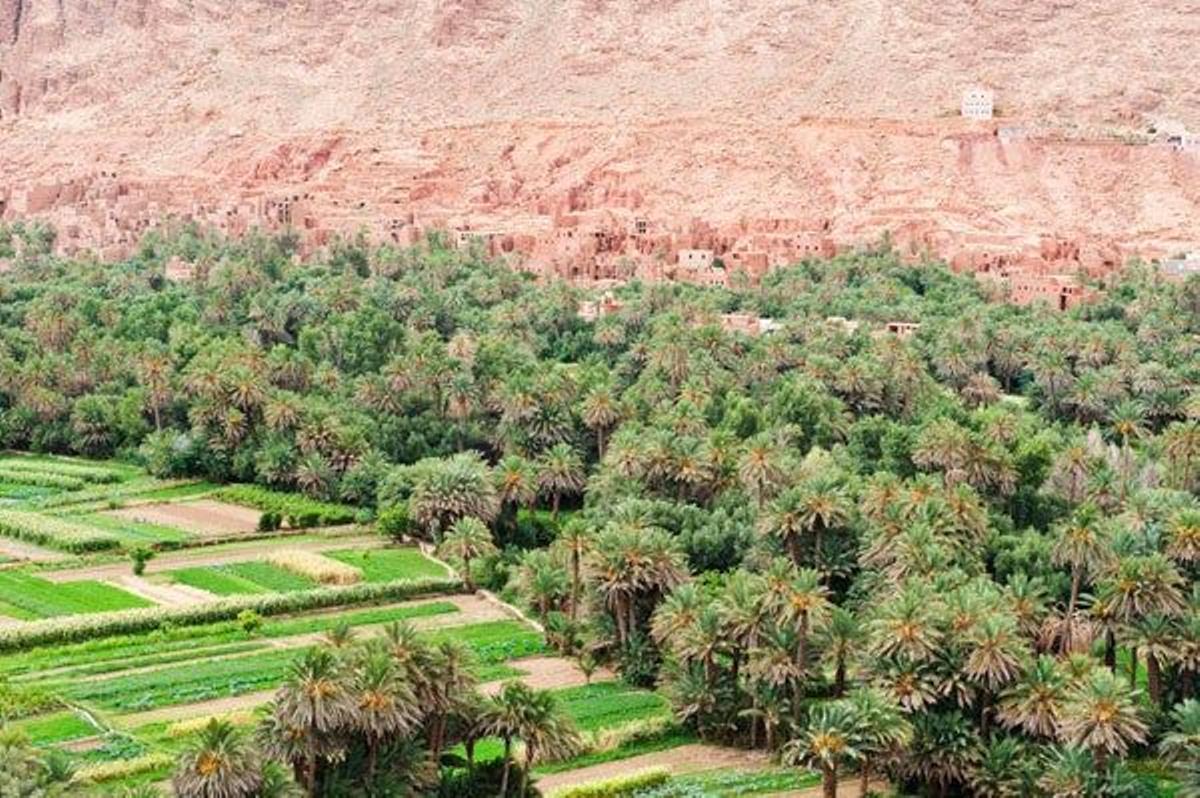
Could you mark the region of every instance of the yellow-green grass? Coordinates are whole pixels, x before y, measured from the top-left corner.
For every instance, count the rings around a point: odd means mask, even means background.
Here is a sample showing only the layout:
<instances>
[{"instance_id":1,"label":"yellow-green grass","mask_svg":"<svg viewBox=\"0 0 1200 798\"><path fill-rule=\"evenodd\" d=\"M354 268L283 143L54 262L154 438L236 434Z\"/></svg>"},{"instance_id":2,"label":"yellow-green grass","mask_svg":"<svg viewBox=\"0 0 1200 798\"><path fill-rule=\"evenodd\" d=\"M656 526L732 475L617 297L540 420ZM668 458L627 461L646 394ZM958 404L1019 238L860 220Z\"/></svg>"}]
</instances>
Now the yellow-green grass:
<instances>
[{"instance_id":1,"label":"yellow-green grass","mask_svg":"<svg viewBox=\"0 0 1200 798\"><path fill-rule=\"evenodd\" d=\"M152 602L105 583L88 580L54 583L19 570L0 571L0 596L4 596L4 603L22 612L39 618L88 613L97 613L153 606Z\"/></svg>"},{"instance_id":2,"label":"yellow-green grass","mask_svg":"<svg viewBox=\"0 0 1200 798\"><path fill-rule=\"evenodd\" d=\"M313 580L264 562L247 562L222 565L181 569L169 572L169 576L173 581L203 590L220 596L292 591L309 589L318 586Z\"/></svg>"},{"instance_id":3,"label":"yellow-green grass","mask_svg":"<svg viewBox=\"0 0 1200 798\"><path fill-rule=\"evenodd\" d=\"M365 582L382 582L404 579L437 578L446 576L446 568L427 557L417 549L413 548L403 549L383 549L349 550L326 552L325 556L359 569Z\"/></svg>"}]
</instances>

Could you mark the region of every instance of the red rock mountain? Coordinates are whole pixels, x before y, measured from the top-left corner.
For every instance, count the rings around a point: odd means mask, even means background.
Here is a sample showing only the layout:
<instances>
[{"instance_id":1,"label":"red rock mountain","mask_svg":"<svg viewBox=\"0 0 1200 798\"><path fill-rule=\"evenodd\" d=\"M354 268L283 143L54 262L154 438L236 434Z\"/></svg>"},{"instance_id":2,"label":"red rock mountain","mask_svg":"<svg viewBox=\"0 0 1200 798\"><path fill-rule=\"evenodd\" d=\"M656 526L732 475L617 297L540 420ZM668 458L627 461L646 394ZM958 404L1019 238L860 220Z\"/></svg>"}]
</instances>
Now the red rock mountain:
<instances>
[{"instance_id":1,"label":"red rock mountain","mask_svg":"<svg viewBox=\"0 0 1200 798\"><path fill-rule=\"evenodd\" d=\"M128 247L142 229L166 215L190 216L236 229L290 222L319 244L332 231L366 230L380 238L439 224L502 231L536 259L553 253L530 244L579 219L616 230L636 218L673 233L678 246L731 247L750 230L800 230L845 246L889 231L903 243L974 262L1004 254L1103 265L1137 253L1156 256L1200 246L1200 112L1200 15L1193 0L802 0L625 0L0 0L0 210L5 218L44 216L57 222L63 246ZM997 116L988 123L959 118L960 95L974 85L995 91Z\"/></svg>"}]
</instances>

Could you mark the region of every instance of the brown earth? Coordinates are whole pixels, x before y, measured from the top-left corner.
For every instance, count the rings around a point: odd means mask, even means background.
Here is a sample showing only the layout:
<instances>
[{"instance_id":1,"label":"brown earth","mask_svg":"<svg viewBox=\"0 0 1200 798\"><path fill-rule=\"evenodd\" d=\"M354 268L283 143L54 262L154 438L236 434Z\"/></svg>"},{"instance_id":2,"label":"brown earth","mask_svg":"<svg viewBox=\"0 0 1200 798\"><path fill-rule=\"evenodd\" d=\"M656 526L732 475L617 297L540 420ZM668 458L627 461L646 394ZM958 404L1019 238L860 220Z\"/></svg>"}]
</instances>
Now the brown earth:
<instances>
[{"instance_id":1,"label":"brown earth","mask_svg":"<svg viewBox=\"0 0 1200 798\"><path fill-rule=\"evenodd\" d=\"M208 499L140 505L109 511L104 514L128 520L178 528L200 538L223 537L256 531L261 512L251 508Z\"/></svg>"},{"instance_id":2,"label":"brown earth","mask_svg":"<svg viewBox=\"0 0 1200 798\"><path fill-rule=\"evenodd\" d=\"M551 795L557 789L629 775L653 768L665 768L674 775L724 768L762 769L768 765L770 759L762 753L702 744L690 744L675 748L548 775L537 778L538 788Z\"/></svg>"},{"instance_id":3,"label":"brown earth","mask_svg":"<svg viewBox=\"0 0 1200 798\"><path fill-rule=\"evenodd\" d=\"M1200 244L1200 154L1174 152L1164 134L1200 128L1200 21L1192 0L1029 2L1025 0L856 0L617 3L606 0L246 0L0 0L0 217L41 216L58 223L62 245L129 247L145 227L172 212L237 229L291 222L313 243L363 226L377 238L411 236L416 229L470 218L474 227L540 234L566 213L637 214L702 244L707 226L731 237L751 224L790 219L843 245L875 239L885 229L914 249L939 252L1093 248L1084 261L1104 265L1131 253L1171 254ZM994 123L965 123L955 117L962 90L978 84L995 89L1000 116Z\"/></svg>"}]
</instances>

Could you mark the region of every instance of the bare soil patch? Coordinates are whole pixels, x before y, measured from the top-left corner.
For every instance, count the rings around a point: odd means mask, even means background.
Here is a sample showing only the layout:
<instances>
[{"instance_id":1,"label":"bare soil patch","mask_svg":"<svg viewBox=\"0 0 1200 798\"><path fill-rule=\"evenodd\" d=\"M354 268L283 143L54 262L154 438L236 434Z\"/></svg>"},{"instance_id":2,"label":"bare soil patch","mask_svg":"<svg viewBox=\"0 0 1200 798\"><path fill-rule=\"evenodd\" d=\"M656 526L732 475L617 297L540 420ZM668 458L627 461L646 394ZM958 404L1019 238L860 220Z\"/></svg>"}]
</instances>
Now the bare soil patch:
<instances>
[{"instance_id":1,"label":"bare soil patch","mask_svg":"<svg viewBox=\"0 0 1200 798\"><path fill-rule=\"evenodd\" d=\"M214 601L217 597L203 590L185 585L152 583L141 577L132 575L126 575L115 580L115 584L126 591L132 593L162 606L173 607L187 606Z\"/></svg>"},{"instance_id":2,"label":"bare soil patch","mask_svg":"<svg viewBox=\"0 0 1200 798\"><path fill-rule=\"evenodd\" d=\"M627 775L643 770L654 768L665 768L674 775L723 768L743 768L750 770L766 767L769 763L768 757L762 753L702 744L690 744L671 749L539 777L536 784L543 792Z\"/></svg>"},{"instance_id":3,"label":"bare soil patch","mask_svg":"<svg viewBox=\"0 0 1200 798\"><path fill-rule=\"evenodd\" d=\"M588 683L587 678L572 660L566 658L548 656L546 657L530 657L513 661L509 664L525 672L518 680L535 689L557 689L581 686ZM507 679L483 684L481 690L484 694L495 695ZM613 679L615 675L606 669L598 669L592 676L592 681L605 681Z\"/></svg>"},{"instance_id":4,"label":"bare soil patch","mask_svg":"<svg viewBox=\"0 0 1200 798\"><path fill-rule=\"evenodd\" d=\"M0 537L0 555L17 560L36 562L50 562L64 559L65 555L59 552L48 550L32 544L10 538Z\"/></svg>"},{"instance_id":5,"label":"bare soil patch","mask_svg":"<svg viewBox=\"0 0 1200 798\"><path fill-rule=\"evenodd\" d=\"M174 527L200 538L224 537L256 531L261 512L250 508L208 499L188 501L147 504L107 511L106 515L138 522Z\"/></svg>"}]
</instances>

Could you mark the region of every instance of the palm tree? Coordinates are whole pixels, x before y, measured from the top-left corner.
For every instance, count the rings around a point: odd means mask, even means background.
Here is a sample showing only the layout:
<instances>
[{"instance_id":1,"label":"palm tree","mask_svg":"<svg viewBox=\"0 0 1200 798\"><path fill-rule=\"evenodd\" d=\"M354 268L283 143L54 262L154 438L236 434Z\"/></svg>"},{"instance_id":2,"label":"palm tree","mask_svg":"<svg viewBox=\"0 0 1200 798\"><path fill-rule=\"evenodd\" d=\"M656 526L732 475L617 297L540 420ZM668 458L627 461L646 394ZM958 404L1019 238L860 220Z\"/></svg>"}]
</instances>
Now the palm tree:
<instances>
[{"instance_id":1,"label":"palm tree","mask_svg":"<svg viewBox=\"0 0 1200 798\"><path fill-rule=\"evenodd\" d=\"M227 721L212 719L199 733L196 739L179 755L172 778L172 784L175 794L184 798L251 798L259 795L263 783L262 766L258 754L239 730Z\"/></svg>"},{"instance_id":2,"label":"palm tree","mask_svg":"<svg viewBox=\"0 0 1200 798\"><path fill-rule=\"evenodd\" d=\"M1172 712L1173 731L1165 735L1160 744L1160 750L1165 757L1176 766L1181 777L1179 794L1180 798L1200 798L1200 701L1189 699L1176 706Z\"/></svg>"},{"instance_id":3,"label":"palm tree","mask_svg":"<svg viewBox=\"0 0 1200 798\"><path fill-rule=\"evenodd\" d=\"M1026 644L1018 631L1015 618L1009 613L990 613L968 631L965 641L968 649L962 672L981 689L980 706L981 727L984 733L988 732L990 713L990 697L1019 677L1029 652Z\"/></svg>"},{"instance_id":4,"label":"palm tree","mask_svg":"<svg viewBox=\"0 0 1200 798\"><path fill-rule=\"evenodd\" d=\"M1029 735L1046 739L1054 737L1058 731L1068 687L1067 678L1053 658L1041 655L1016 683L1003 692L1000 697L998 719L1007 726L1020 729Z\"/></svg>"},{"instance_id":5,"label":"palm tree","mask_svg":"<svg viewBox=\"0 0 1200 798\"><path fill-rule=\"evenodd\" d=\"M1074 746L1066 746L1052 749L1043 764L1041 776L1038 780L1038 786L1048 795L1058 798L1088 798L1100 794L1101 775L1098 771L1091 753L1085 748Z\"/></svg>"},{"instance_id":6,"label":"palm tree","mask_svg":"<svg viewBox=\"0 0 1200 798\"><path fill-rule=\"evenodd\" d=\"M519 739L525 742L526 750L526 767L523 772L521 789L517 795L525 795L526 783L531 765L540 756L567 756L578 746L578 737L569 718L563 715L550 691L539 691L515 681L506 683L484 711L481 726L484 733L500 737L504 746L504 763L499 795L507 797L512 760L513 742Z\"/></svg>"},{"instance_id":7,"label":"palm tree","mask_svg":"<svg viewBox=\"0 0 1200 798\"><path fill-rule=\"evenodd\" d=\"M585 396L580 415L585 425L596 435L599 459L604 459L608 434L621 419L621 410L618 402L609 386L596 387Z\"/></svg>"},{"instance_id":8,"label":"palm tree","mask_svg":"<svg viewBox=\"0 0 1200 798\"><path fill-rule=\"evenodd\" d=\"M857 719L852 707L844 701L834 701L818 705L812 712L807 725L799 736L785 744L782 753L782 762L791 765L804 765L817 768L822 772L823 792L824 798L837 798L839 768L860 758Z\"/></svg>"},{"instance_id":9,"label":"palm tree","mask_svg":"<svg viewBox=\"0 0 1200 798\"><path fill-rule=\"evenodd\" d=\"M861 755L860 776L860 798L864 798L868 794L873 762L896 753L911 741L913 732L911 724L896 701L881 690L874 688L859 688L849 693L845 700L852 712L856 731L857 747Z\"/></svg>"},{"instance_id":10,"label":"palm tree","mask_svg":"<svg viewBox=\"0 0 1200 798\"><path fill-rule=\"evenodd\" d=\"M834 697L841 697L845 690L847 662L855 654L866 639L865 631L854 614L844 608L835 606L831 610L829 617L820 634L820 647L824 656L834 667Z\"/></svg>"},{"instance_id":11,"label":"palm tree","mask_svg":"<svg viewBox=\"0 0 1200 798\"><path fill-rule=\"evenodd\" d=\"M804 518L805 509L802 503L802 495L798 489L788 489L773 500L763 513L760 513L759 528L760 532L769 537L778 539L783 545L797 568L804 566L800 546L801 537L806 529Z\"/></svg>"},{"instance_id":12,"label":"palm tree","mask_svg":"<svg viewBox=\"0 0 1200 798\"><path fill-rule=\"evenodd\" d=\"M516 583L520 594L536 611L543 626L547 624L549 613L559 607L568 589L567 575L559 563L554 560L548 551L535 549L525 552L516 573Z\"/></svg>"},{"instance_id":13,"label":"palm tree","mask_svg":"<svg viewBox=\"0 0 1200 798\"><path fill-rule=\"evenodd\" d=\"M786 469L784 452L778 446L764 438L759 438L750 442L738 462L737 469L739 480L743 488L755 501L760 512L767 498L771 497L784 479Z\"/></svg>"},{"instance_id":14,"label":"palm tree","mask_svg":"<svg viewBox=\"0 0 1200 798\"><path fill-rule=\"evenodd\" d=\"M379 748L388 739L409 733L419 722L422 711L410 686L400 678L401 671L386 650L377 649L369 652L355 670L351 689L357 707L352 726L366 739L368 781L374 776Z\"/></svg>"},{"instance_id":15,"label":"palm tree","mask_svg":"<svg viewBox=\"0 0 1200 798\"><path fill-rule=\"evenodd\" d=\"M471 572L471 561L491 556L497 552L491 533L483 522L471 516L466 516L456 521L437 549L439 554L462 562L462 576L468 592L474 592L475 588Z\"/></svg>"},{"instance_id":16,"label":"palm tree","mask_svg":"<svg viewBox=\"0 0 1200 798\"><path fill-rule=\"evenodd\" d=\"M658 528L624 525L610 525L600 533L588 558L588 576L616 624L619 644L624 647L639 631L639 618L647 616L670 590L685 580L687 573L683 556L675 539Z\"/></svg>"},{"instance_id":17,"label":"palm tree","mask_svg":"<svg viewBox=\"0 0 1200 798\"><path fill-rule=\"evenodd\" d=\"M1168 522L1168 537L1169 541L1166 553L1175 560L1184 565L1200 563L1200 510L1186 508L1178 511L1171 516Z\"/></svg>"},{"instance_id":18,"label":"palm tree","mask_svg":"<svg viewBox=\"0 0 1200 798\"><path fill-rule=\"evenodd\" d=\"M836 480L828 476L819 476L802 482L799 488L800 525L812 536L815 568L821 569L823 561L823 534L846 524L849 520L851 513L851 504L846 492Z\"/></svg>"},{"instance_id":19,"label":"palm tree","mask_svg":"<svg viewBox=\"0 0 1200 798\"><path fill-rule=\"evenodd\" d=\"M356 704L342 664L332 652L321 648L312 648L292 663L289 675L277 692L264 730L268 753L275 758L292 762L298 778L310 796L316 796L323 761L341 749L336 737L352 724L356 714Z\"/></svg>"},{"instance_id":20,"label":"palm tree","mask_svg":"<svg viewBox=\"0 0 1200 798\"><path fill-rule=\"evenodd\" d=\"M1124 755L1131 744L1145 742L1149 729L1139 716L1136 700L1136 691L1130 689L1108 669L1094 668L1084 681L1070 690L1065 701L1059 728L1060 739L1069 744L1083 746L1092 752L1098 769L1104 769L1108 755Z\"/></svg>"},{"instance_id":21,"label":"palm tree","mask_svg":"<svg viewBox=\"0 0 1200 798\"><path fill-rule=\"evenodd\" d=\"M1174 486L1184 490L1196 490L1200 485L1200 420L1192 420L1183 422L1177 422L1168 427L1162 437L1165 460Z\"/></svg>"},{"instance_id":22,"label":"palm tree","mask_svg":"<svg viewBox=\"0 0 1200 798\"><path fill-rule=\"evenodd\" d=\"M1171 618L1160 614L1153 614L1137 619L1128 630L1127 640L1131 651L1137 651L1146 661L1147 683L1151 704L1155 707L1161 707L1163 697L1162 674L1163 665L1175 659L1178 648L1178 642L1174 624Z\"/></svg>"},{"instance_id":23,"label":"palm tree","mask_svg":"<svg viewBox=\"0 0 1200 798\"><path fill-rule=\"evenodd\" d=\"M1094 505L1082 505L1068 521L1056 529L1056 538L1051 556L1054 564L1071 568L1071 590L1065 618L1065 624L1061 650L1065 652L1072 649L1071 628L1074 621L1083 580L1087 574L1097 574L1113 560L1108 535L1102 524L1100 513Z\"/></svg>"},{"instance_id":24,"label":"palm tree","mask_svg":"<svg viewBox=\"0 0 1200 798\"><path fill-rule=\"evenodd\" d=\"M829 592L821 583L821 576L814 569L802 569L796 575L788 587L788 591L779 616L780 623L790 625L797 633L796 661L806 672L809 666L809 653L808 648L813 622L823 622L830 608Z\"/></svg>"},{"instance_id":25,"label":"palm tree","mask_svg":"<svg viewBox=\"0 0 1200 798\"><path fill-rule=\"evenodd\" d=\"M557 521L562 494L577 493L583 489L586 479L586 475L582 461L576 451L566 443L558 443L543 454L539 462L538 482L542 492L551 494L552 503L552 518Z\"/></svg>"},{"instance_id":26,"label":"palm tree","mask_svg":"<svg viewBox=\"0 0 1200 798\"><path fill-rule=\"evenodd\" d=\"M537 497L537 475L532 463L517 455L507 455L497 464L494 471L496 490L501 506L505 508L509 518L516 513L517 508L531 506Z\"/></svg>"},{"instance_id":27,"label":"palm tree","mask_svg":"<svg viewBox=\"0 0 1200 798\"><path fill-rule=\"evenodd\" d=\"M582 596L582 566L584 557L592 547L593 537L590 529L580 521L572 519L561 528L554 545L567 553L570 565L571 579L571 597L569 617L576 621Z\"/></svg>"}]
</instances>

